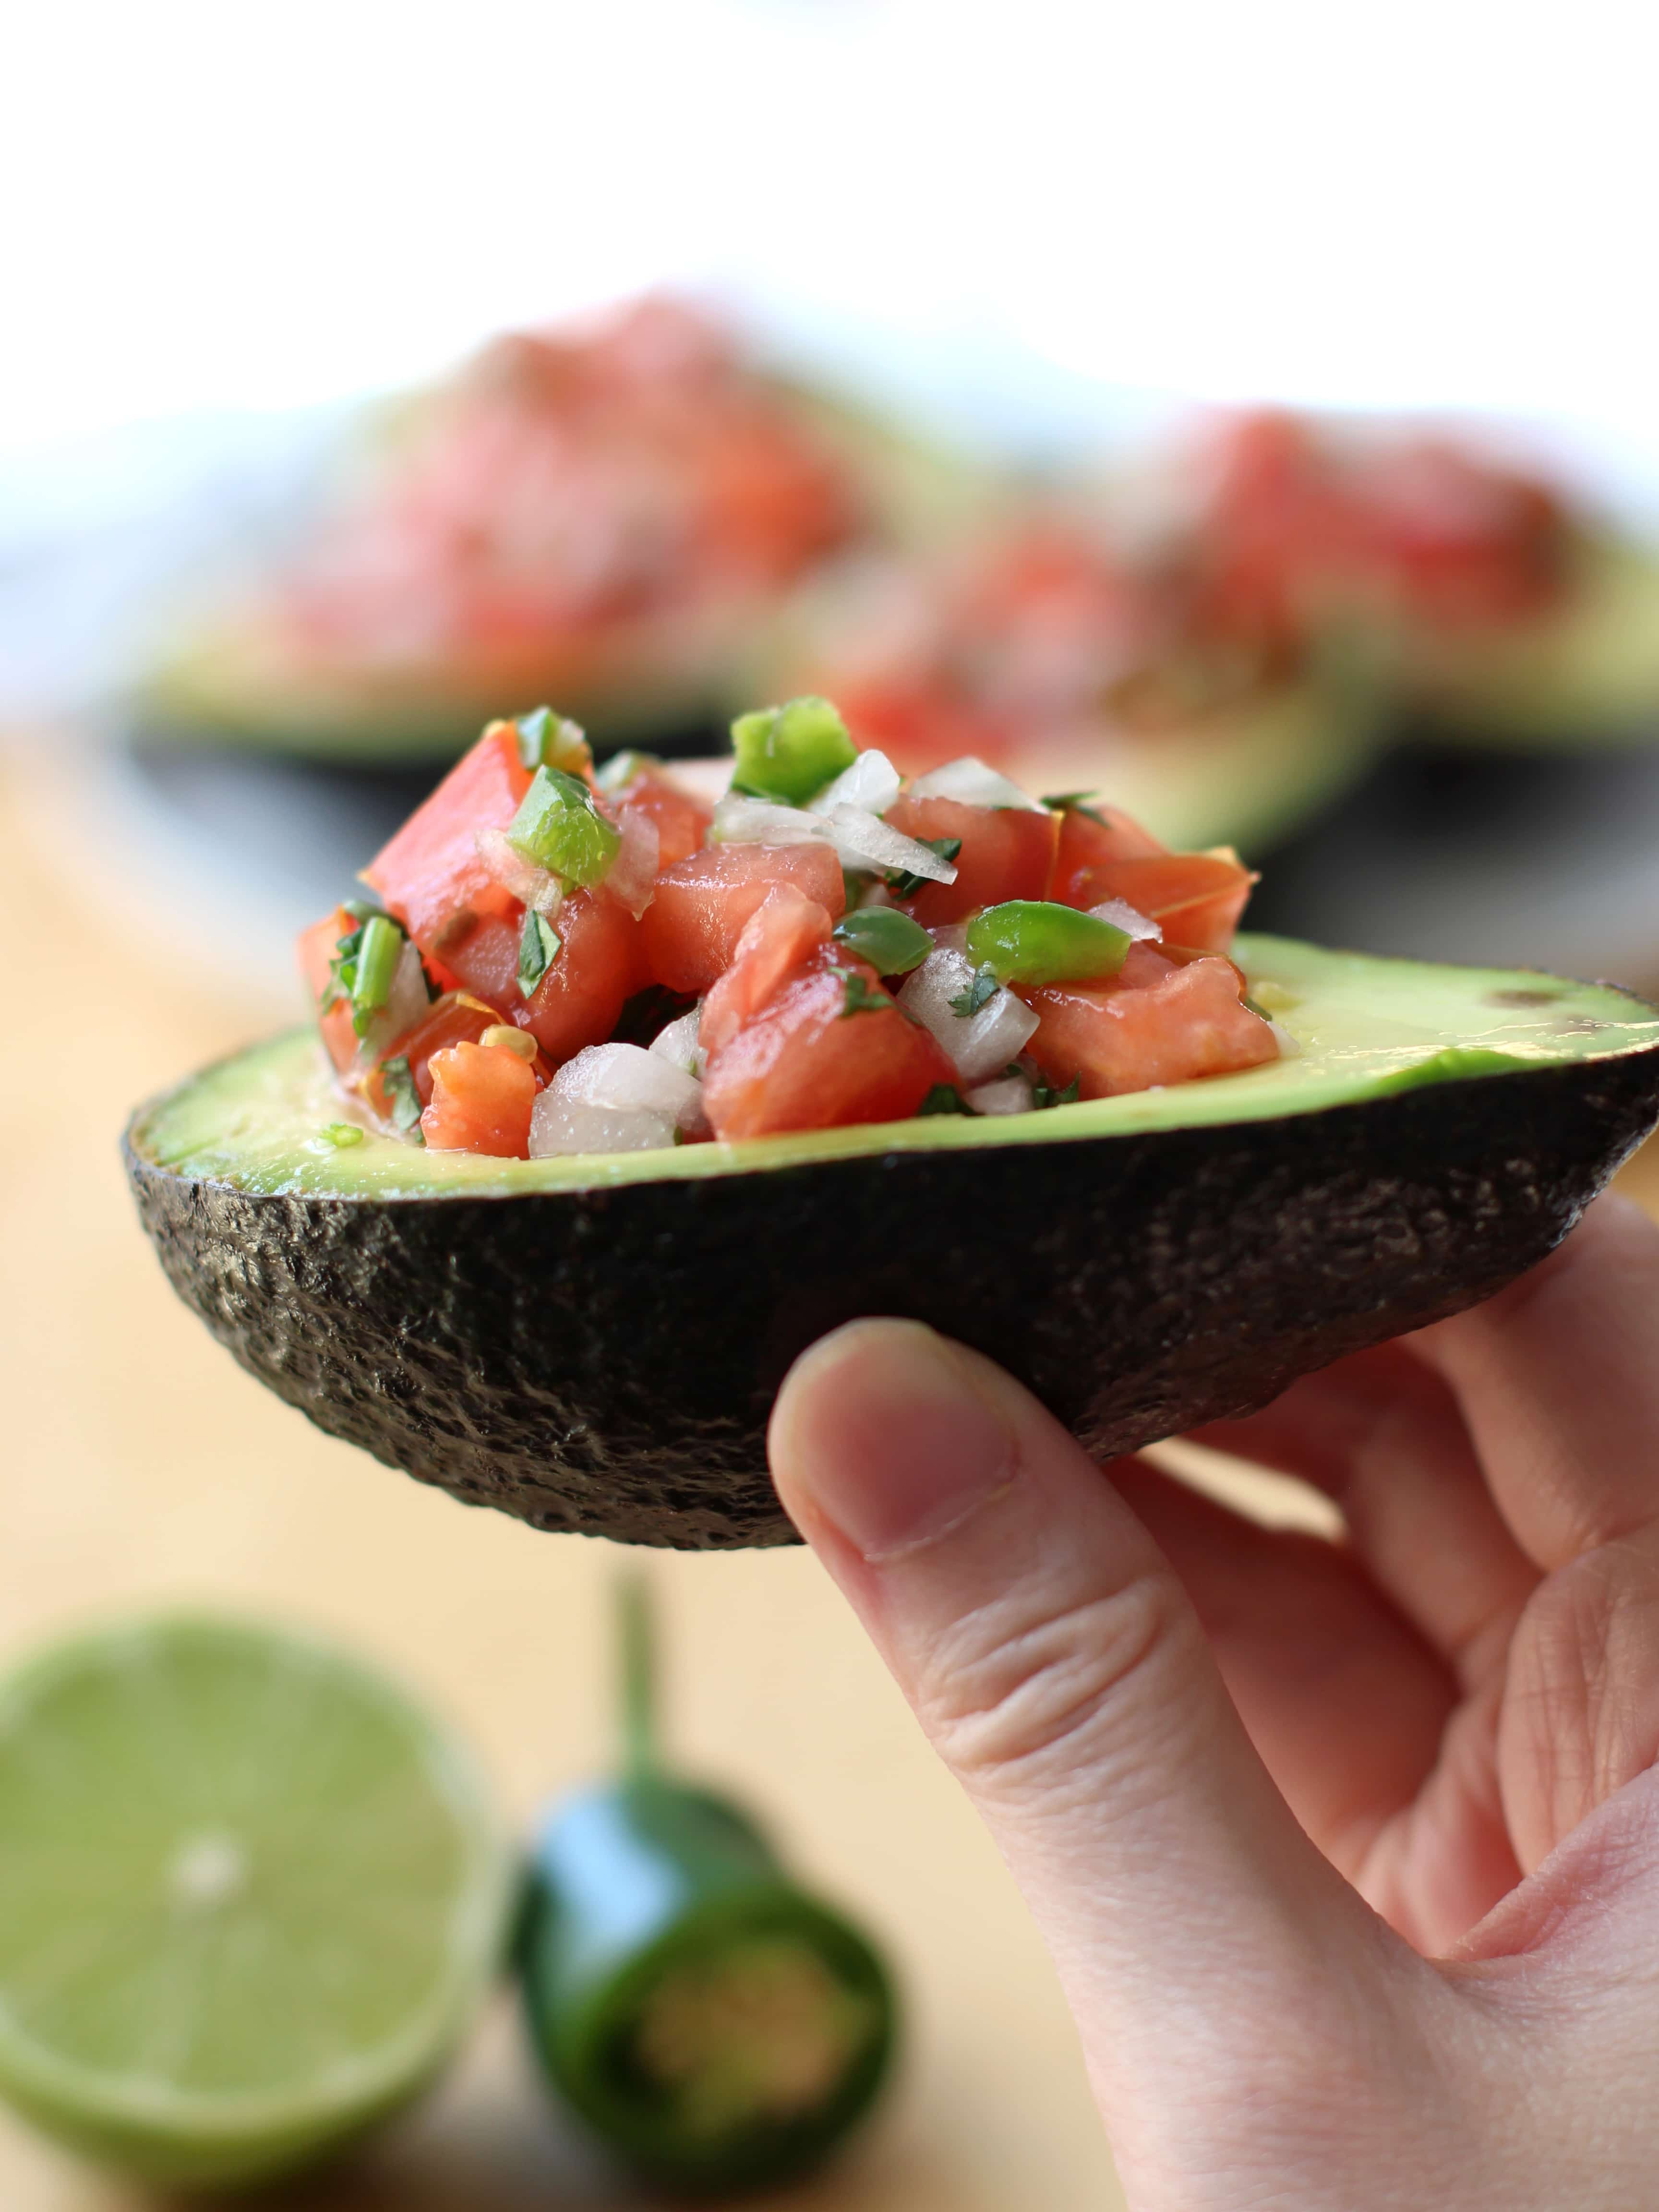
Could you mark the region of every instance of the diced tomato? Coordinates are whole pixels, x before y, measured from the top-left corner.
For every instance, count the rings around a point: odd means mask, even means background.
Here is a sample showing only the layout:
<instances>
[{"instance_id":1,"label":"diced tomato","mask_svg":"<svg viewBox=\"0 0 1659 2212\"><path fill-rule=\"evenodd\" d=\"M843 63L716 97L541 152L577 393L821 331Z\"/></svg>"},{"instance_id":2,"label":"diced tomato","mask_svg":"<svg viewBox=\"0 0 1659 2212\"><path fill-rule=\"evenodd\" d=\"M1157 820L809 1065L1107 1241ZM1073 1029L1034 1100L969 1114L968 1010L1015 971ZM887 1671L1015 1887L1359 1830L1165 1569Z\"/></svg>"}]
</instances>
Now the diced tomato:
<instances>
[{"instance_id":1,"label":"diced tomato","mask_svg":"<svg viewBox=\"0 0 1659 2212\"><path fill-rule=\"evenodd\" d=\"M1352 470L1349 490L1356 512L1357 557L1387 580L1413 616L1454 627L1518 620L1547 607L1563 584L1568 542L1565 511L1547 486L1441 441L1423 440L1378 455Z\"/></svg>"},{"instance_id":2,"label":"diced tomato","mask_svg":"<svg viewBox=\"0 0 1659 2212\"><path fill-rule=\"evenodd\" d=\"M828 910L793 885L774 888L743 929L732 966L714 984L704 1002L698 1032L699 1043L711 1057L719 1053L743 1025L767 1004L790 974L830 939L832 925Z\"/></svg>"},{"instance_id":3,"label":"diced tomato","mask_svg":"<svg viewBox=\"0 0 1659 2212\"><path fill-rule=\"evenodd\" d=\"M562 1063L586 1047L610 1040L625 1000L640 984L639 925L623 907L600 890L576 891L560 908L553 924L561 939L560 949L527 1003L516 985L518 939L513 944L514 979L503 999L514 1023L532 1033L554 1063Z\"/></svg>"},{"instance_id":4,"label":"diced tomato","mask_svg":"<svg viewBox=\"0 0 1659 2212\"><path fill-rule=\"evenodd\" d=\"M619 810L638 808L653 821L659 832L659 871L672 866L701 848L712 819L711 809L647 768L631 780L616 797Z\"/></svg>"},{"instance_id":5,"label":"diced tomato","mask_svg":"<svg viewBox=\"0 0 1659 2212\"><path fill-rule=\"evenodd\" d=\"M318 1011L323 1042L337 1073L345 1073L355 1061L358 1045L350 1005L342 999L323 1012L320 1003L331 979L331 965L341 939L350 935L359 925L343 907L302 933L297 943L299 966Z\"/></svg>"},{"instance_id":6,"label":"diced tomato","mask_svg":"<svg viewBox=\"0 0 1659 2212\"><path fill-rule=\"evenodd\" d=\"M717 1137L725 1140L781 1132L902 1119L913 1115L932 1087L955 1082L954 1069L931 1034L909 1020L885 994L869 965L827 945L816 956L807 972L789 981L740 1030L710 1065L704 1084L703 1106ZM861 1011L848 1012L848 974L854 975L877 1003Z\"/></svg>"},{"instance_id":7,"label":"diced tomato","mask_svg":"<svg viewBox=\"0 0 1659 2212\"><path fill-rule=\"evenodd\" d=\"M1058 846L1059 825L1048 810L987 809L943 799L904 796L890 809L885 818L893 828L916 840L960 839L957 878L951 884L927 884L904 905L919 922L932 929L958 921L981 908L1013 899L1041 900L1047 896Z\"/></svg>"},{"instance_id":8,"label":"diced tomato","mask_svg":"<svg viewBox=\"0 0 1659 2212\"><path fill-rule=\"evenodd\" d=\"M434 1089L430 1062L434 1054L460 1042L477 1042L487 1029L502 1024L506 1017L481 1000L464 993L450 993L435 1002L422 1021L398 1042L393 1057L406 1057L418 1098L423 1107L431 1102ZM389 1114L390 1105L382 1079L383 1060L363 1083L363 1096L373 1109L382 1115Z\"/></svg>"},{"instance_id":9,"label":"diced tomato","mask_svg":"<svg viewBox=\"0 0 1659 2212\"><path fill-rule=\"evenodd\" d=\"M455 917L445 933L446 953L441 960L430 957L428 964L441 983L497 1006L510 1006L518 999L517 970L522 931L522 909L514 906L508 914Z\"/></svg>"},{"instance_id":10,"label":"diced tomato","mask_svg":"<svg viewBox=\"0 0 1659 2212\"><path fill-rule=\"evenodd\" d=\"M1231 943L1255 878L1229 848L1209 853L1169 854L1097 863L1075 872L1066 903L1082 908L1119 897L1160 925L1169 942L1208 952L1224 952Z\"/></svg>"},{"instance_id":11,"label":"diced tomato","mask_svg":"<svg viewBox=\"0 0 1659 2212\"><path fill-rule=\"evenodd\" d=\"M705 425L699 459L699 550L704 558L738 574L767 581L785 582L815 556L846 539L858 522L847 472L825 450L815 449L799 425L757 406L728 410L723 420L712 416Z\"/></svg>"},{"instance_id":12,"label":"diced tomato","mask_svg":"<svg viewBox=\"0 0 1659 2212\"><path fill-rule=\"evenodd\" d=\"M451 941L468 928L466 916L507 917L514 906L511 896L491 875L476 849L478 832L507 828L532 780L519 760L514 725L496 723L489 728L362 872L426 955L434 956L464 981L451 958Z\"/></svg>"},{"instance_id":13,"label":"diced tomato","mask_svg":"<svg viewBox=\"0 0 1659 2212\"><path fill-rule=\"evenodd\" d=\"M1248 991L1248 981L1244 970L1225 953L1216 953L1197 947L1177 945L1164 940L1155 946L1143 943L1132 947L1119 979L1140 983L1157 980L1156 974L1137 972L1134 963L1149 955L1164 963L1184 967L1200 960L1221 960L1235 976L1241 995Z\"/></svg>"},{"instance_id":14,"label":"diced tomato","mask_svg":"<svg viewBox=\"0 0 1659 2212\"><path fill-rule=\"evenodd\" d=\"M1277 1058L1278 1048L1269 1024L1242 1004L1242 978L1229 961L1203 957L1181 965L1139 945L1124 976L1110 986L1052 986L1018 992L1040 1018L1040 1026L1025 1049L1049 1083L1062 1089L1077 1079L1082 1098L1095 1098L1249 1068Z\"/></svg>"},{"instance_id":15,"label":"diced tomato","mask_svg":"<svg viewBox=\"0 0 1659 2212\"><path fill-rule=\"evenodd\" d=\"M421 1115L421 1128L430 1148L466 1150L497 1157L527 1158L531 1119L538 1086L532 1066L504 1047L461 1042L435 1052L431 1058L432 1098Z\"/></svg>"},{"instance_id":16,"label":"diced tomato","mask_svg":"<svg viewBox=\"0 0 1659 2212\"><path fill-rule=\"evenodd\" d=\"M1111 807L1092 805L1087 813L1075 807L1066 809L1061 820L1056 861L1048 896L1057 902L1084 909L1115 893L1092 888L1094 871L1124 860L1149 858L1164 854L1168 849L1127 814Z\"/></svg>"},{"instance_id":17,"label":"diced tomato","mask_svg":"<svg viewBox=\"0 0 1659 2212\"><path fill-rule=\"evenodd\" d=\"M727 843L702 848L665 871L659 878L655 897L639 923L641 945L652 979L678 993L697 995L708 990L732 963L744 927L772 890L790 884L837 919L845 908L845 889L840 864L831 847L814 844L780 847Z\"/></svg>"}]
</instances>

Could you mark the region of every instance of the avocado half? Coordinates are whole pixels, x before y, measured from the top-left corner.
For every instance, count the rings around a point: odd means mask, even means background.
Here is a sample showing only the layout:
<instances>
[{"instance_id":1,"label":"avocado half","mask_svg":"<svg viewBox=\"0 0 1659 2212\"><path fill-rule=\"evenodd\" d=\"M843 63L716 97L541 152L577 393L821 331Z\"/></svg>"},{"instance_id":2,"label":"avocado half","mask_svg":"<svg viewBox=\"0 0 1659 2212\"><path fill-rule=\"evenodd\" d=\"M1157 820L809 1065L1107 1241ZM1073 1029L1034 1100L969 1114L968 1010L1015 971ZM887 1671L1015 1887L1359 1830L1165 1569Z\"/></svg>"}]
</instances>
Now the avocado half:
<instances>
[{"instance_id":1,"label":"avocado half","mask_svg":"<svg viewBox=\"0 0 1659 2212\"><path fill-rule=\"evenodd\" d=\"M1420 634L1407 644L1400 675L1407 701L1424 726L1436 736L1526 750L1610 748L1659 744L1659 550L1605 535L1581 539L1572 550L1569 592L1560 611L1493 636Z\"/></svg>"},{"instance_id":2,"label":"avocado half","mask_svg":"<svg viewBox=\"0 0 1659 2212\"><path fill-rule=\"evenodd\" d=\"M1237 948L1258 997L1299 1042L1298 1055L1235 1076L994 1120L947 1117L605 1158L516 1162L425 1152L378 1135L339 1151L320 1133L342 1110L311 1032L294 1031L221 1063L137 1112L125 1153L142 1215L174 1287L244 1365L326 1430L471 1503L492 1504L539 1526L692 1549L792 1541L765 1468L764 1422L789 1362L823 1332L860 1314L910 1315L981 1349L1012 1370L1102 1456L1265 1404L1302 1372L1481 1299L1547 1254L1659 1116L1659 1012L1620 990L1522 972L1425 966L1255 938Z\"/></svg>"},{"instance_id":3,"label":"avocado half","mask_svg":"<svg viewBox=\"0 0 1659 2212\"><path fill-rule=\"evenodd\" d=\"M282 754L363 768L447 765L461 754L505 700L555 699L587 730L600 752L649 738L659 750L669 750L682 730L702 749L729 709L726 669L754 612L726 611L701 630L638 623L607 639L604 651L577 659L550 654L521 655L472 670L421 660L390 668L308 668L296 662L277 630L254 615L204 627L161 664L129 703L130 719L146 736L167 744Z\"/></svg>"}]
</instances>

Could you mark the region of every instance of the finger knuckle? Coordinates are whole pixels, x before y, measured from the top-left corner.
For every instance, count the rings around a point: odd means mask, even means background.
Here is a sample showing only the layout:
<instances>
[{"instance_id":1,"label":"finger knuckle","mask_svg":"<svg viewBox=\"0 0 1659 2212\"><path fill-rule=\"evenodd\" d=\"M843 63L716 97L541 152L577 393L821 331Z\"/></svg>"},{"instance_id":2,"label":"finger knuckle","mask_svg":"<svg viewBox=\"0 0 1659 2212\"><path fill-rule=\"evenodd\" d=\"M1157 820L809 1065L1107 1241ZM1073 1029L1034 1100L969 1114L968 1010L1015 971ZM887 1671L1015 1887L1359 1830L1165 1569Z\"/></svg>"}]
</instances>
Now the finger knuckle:
<instances>
[{"instance_id":1,"label":"finger knuckle","mask_svg":"<svg viewBox=\"0 0 1659 2212\"><path fill-rule=\"evenodd\" d=\"M1152 1571L1108 1593L1092 1592L1045 1605L1008 1595L973 1613L938 1641L922 1692L923 1723L947 1764L970 1785L1027 1785L1039 1782L1089 1790L1098 1786L1103 1764L1144 1742L1150 1720L1167 1704L1154 1681L1186 1625L1186 1607L1178 1585L1167 1571Z\"/></svg>"},{"instance_id":2,"label":"finger knuckle","mask_svg":"<svg viewBox=\"0 0 1659 2212\"><path fill-rule=\"evenodd\" d=\"M1533 1599L1518 1628L1511 1655L1510 1706L1529 1719L1546 1793L1559 1822L1570 1825L1652 1764L1659 1749L1659 1571L1648 1540L1624 1539L1589 1552L1550 1577Z\"/></svg>"}]
</instances>

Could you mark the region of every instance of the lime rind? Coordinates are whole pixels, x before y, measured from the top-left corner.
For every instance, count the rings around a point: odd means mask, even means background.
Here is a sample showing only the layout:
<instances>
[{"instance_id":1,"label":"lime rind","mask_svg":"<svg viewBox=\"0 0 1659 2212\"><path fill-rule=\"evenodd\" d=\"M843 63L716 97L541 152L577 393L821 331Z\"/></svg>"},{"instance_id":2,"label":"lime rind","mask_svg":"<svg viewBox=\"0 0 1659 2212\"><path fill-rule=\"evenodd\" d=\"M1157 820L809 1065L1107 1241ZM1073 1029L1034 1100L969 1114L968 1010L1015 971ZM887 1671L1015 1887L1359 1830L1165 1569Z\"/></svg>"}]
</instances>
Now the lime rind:
<instances>
[{"instance_id":1,"label":"lime rind","mask_svg":"<svg viewBox=\"0 0 1659 2212\"><path fill-rule=\"evenodd\" d=\"M85 1678L152 1664L159 1653L190 1650L198 1658L259 1651L278 1669L304 1674L390 1728L411 1758L411 1769L453 1824L458 1848L453 1884L429 1993L371 2048L335 2058L282 2087L210 2091L181 2086L162 2075L88 2064L32 2035L0 1989L0 2094L50 2133L94 2156L160 2181L203 2184L254 2180L299 2165L353 2136L415 2096L439 2070L467 2027L502 1957L514 1864L495 1829L481 1778L467 1753L397 1688L366 1666L319 1639L198 1614L180 1614L91 1632L27 1662L0 1684L0 1765L55 1693ZM0 1840L0 1874L8 1845Z\"/></svg>"}]
</instances>

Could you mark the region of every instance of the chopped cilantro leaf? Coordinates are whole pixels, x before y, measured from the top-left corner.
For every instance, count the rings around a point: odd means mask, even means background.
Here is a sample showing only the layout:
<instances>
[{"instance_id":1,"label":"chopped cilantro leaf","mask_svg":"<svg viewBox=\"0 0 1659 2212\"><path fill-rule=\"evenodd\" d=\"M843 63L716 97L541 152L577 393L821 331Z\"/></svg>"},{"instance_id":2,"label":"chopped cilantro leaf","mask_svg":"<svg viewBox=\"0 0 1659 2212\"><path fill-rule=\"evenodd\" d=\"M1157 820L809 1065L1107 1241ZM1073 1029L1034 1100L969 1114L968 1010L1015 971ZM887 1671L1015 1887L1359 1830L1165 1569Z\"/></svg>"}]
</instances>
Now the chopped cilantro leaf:
<instances>
[{"instance_id":1,"label":"chopped cilantro leaf","mask_svg":"<svg viewBox=\"0 0 1659 2212\"><path fill-rule=\"evenodd\" d=\"M844 991L843 1018L867 1011L875 1011L890 1003L886 994L878 988L872 988L865 975L858 970L837 968L832 971L842 978Z\"/></svg>"},{"instance_id":2,"label":"chopped cilantro leaf","mask_svg":"<svg viewBox=\"0 0 1659 2212\"><path fill-rule=\"evenodd\" d=\"M532 996L561 948L562 939L546 917L532 908L526 911L517 967L517 982L522 997L527 1000Z\"/></svg>"},{"instance_id":3,"label":"chopped cilantro leaf","mask_svg":"<svg viewBox=\"0 0 1659 2212\"><path fill-rule=\"evenodd\" d=\"M421 1103L407 1055L399 1055L384 1061L380 1071L383 1087L388 1102L389 1117L397 1129L412 1136L416 1142L425 1142L420 1128Z\"/></svg>"},{"instance_id":4,"label":"chopped cilantro leaf","mask_svg":"<svg viewBox=\"0 0 1659 2212\"><path fill-rule=\"evenodd\" d=\"M885 874L885 883L894 896L902 899L914 896L929 879L908 872L891 872ZM946 864L954 864L960 854L963 841L959 838L939 838L916 841L928 847Z\"/></svg>"},{"instance_id":5,"label":"chopped cilantro leaf","mask_svg":"<svg viewBox=\"0 0 1659 2212\"><path fill-rule=\"evenodd\" d=\"M994 994L999 987L994 972L988 965L981 965L976 971L970 983L949 1000L951 1010L960 1018L969 1018L977 1014Z\"/></svg>"},{"instance_id":6,"label":"chopped cilantro leaf","mask_svg":"<svg viewBox=\"0 0 1659 2212\"><path fill-rule=\"evenodd\" d=\"M1033 1109L1042 1109L1077 1103L1080 1094L1080 1076L1074 1076L1062 1090L1056 1090L1040 1077L1033 1079Z\"/></svg>"},{"instance_id":7,"label":"chopped cilantro leaf","mask_svg":"<svg viewBox=\"0 0 1659 2212\"><path fill-rule=\"evenodd\" d=\"M1103 817L1087 802L1098 795L1093 791L1082 791L1044 796L1042 802L1044 806L1056 811L1076 811L1103 826L1107 826Z\"/></svg>"},{"instance_id":8,"label":"chopped cilantro leaf","mask_svg":"<svg viewBox=\"0 0 1659 2212\"><path fill-rule=\"evenodd\" d=\"M338 939L335 953L331 961L329 978L323 993L319 1012L325 1012L338 1001L352 1000L357 979L357 960L368 917L364 917L352 932Z\"/></svg>"},{"instance_id":9,"label":"chopped cilantro leaf","mask_svg":"<svg viewBox=\"0 0 1659 2212\"><path fill-rule=\"evenodd\" d=\"M1244 1008L1264 1020L1271 1020L1272 1017L1249 994L1243 994L1241 997L1241 1003Z\"/></svg>"},{"instance_id":10,"label":"chopped cilantro leaf","mask_svg":"<svg viewBox=\"0 0 1659 2212\"><path fill-rule=\"evenodd\" d=\"M940 1083L931 1088L916 1110L918 1116L955 1115L975 1118L974 1110L967 1103L955 1086Z\"/></svg>"}]
</instances>

